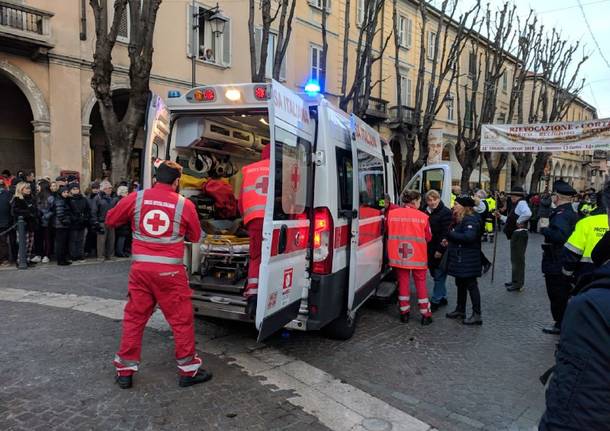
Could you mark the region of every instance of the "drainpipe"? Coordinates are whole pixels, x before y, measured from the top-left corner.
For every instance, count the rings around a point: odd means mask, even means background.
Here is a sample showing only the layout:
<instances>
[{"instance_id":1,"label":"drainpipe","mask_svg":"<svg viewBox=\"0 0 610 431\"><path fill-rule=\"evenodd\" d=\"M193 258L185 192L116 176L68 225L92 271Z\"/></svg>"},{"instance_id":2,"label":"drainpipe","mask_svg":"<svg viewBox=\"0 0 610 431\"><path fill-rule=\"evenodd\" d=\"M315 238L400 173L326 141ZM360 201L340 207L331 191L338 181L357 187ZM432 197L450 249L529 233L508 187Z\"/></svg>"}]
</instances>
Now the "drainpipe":
<instances>
[{"instance_id":1,"label":"drainpipe","mask_svg":"<svg viewBox=\"0 0 610 431\"><path fill-rule=\"evenodd\" d=\"M380 49L380 53L383 48L385 39L385 31L384 33L385 25L385 6L386 2L383 0L381 15L381 26ZM379 61L380 65L379 66L380 79L379 90L379 99L383 99L383 80L382 82L383 76L383 54L382 57Z\"/></svg>"},{"instance_id":2,"label":"drainpipe","mask_svg":"<svg viewBox=\"0 0 610 431\"><path fill-rule=\"evenodd\" d=\"M81 9L80 14L81 15L80 20L80 26L81 24L80 33L80 40L83 41L87 39L87 21L86 16L87 12L86 7L86 1L88 0L81 0L80 9Z\"/></svg>"}]
</instances>

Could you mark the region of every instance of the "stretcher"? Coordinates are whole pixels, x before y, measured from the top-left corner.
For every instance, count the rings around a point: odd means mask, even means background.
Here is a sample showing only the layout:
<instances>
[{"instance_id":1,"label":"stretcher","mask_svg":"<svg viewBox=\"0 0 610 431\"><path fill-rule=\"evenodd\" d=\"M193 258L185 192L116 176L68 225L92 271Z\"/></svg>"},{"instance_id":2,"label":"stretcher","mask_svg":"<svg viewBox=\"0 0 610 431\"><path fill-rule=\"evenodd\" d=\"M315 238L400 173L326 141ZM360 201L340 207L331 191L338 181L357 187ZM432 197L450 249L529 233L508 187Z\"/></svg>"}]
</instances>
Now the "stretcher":
<instances>
[{"instance_id":1,"label":"stretcher","mask_svg":"<svg viewBox=\"0 0 610 431\"><path fill-rule=\"evenodd\" d=\"M233 235L209 235L200 246L201 258L201 268L200 272L202 277L213 277L219 280L235 283L246 277L249 258L249 238L240 237Z\"/></svg>"}]
</instances>

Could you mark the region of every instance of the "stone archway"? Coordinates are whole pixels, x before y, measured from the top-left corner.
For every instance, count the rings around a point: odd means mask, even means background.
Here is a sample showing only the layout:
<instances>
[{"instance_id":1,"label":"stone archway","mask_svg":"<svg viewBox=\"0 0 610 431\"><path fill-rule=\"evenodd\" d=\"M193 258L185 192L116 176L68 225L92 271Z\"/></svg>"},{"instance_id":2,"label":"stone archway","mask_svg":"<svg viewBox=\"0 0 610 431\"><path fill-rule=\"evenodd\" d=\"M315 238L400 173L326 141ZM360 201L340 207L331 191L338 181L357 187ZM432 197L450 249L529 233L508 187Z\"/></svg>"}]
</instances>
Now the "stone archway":
<instances>
[{"instance_id":1,"label":"stone archway","mask_svg":"<svg viewBox=\"0 0 610 431\"><path fill-rule=\"evenodd\" d=\"M47 103L42 92L36 83L24 71L5 60L0 58L0 73L6 77L19 88L27 100L31 110L33 120L31 122L33 126L34 152L34 166L37 176L51 176L55 174L51 161L50 134L51 128L50 115Z\"/></svg>"}]
</instances>

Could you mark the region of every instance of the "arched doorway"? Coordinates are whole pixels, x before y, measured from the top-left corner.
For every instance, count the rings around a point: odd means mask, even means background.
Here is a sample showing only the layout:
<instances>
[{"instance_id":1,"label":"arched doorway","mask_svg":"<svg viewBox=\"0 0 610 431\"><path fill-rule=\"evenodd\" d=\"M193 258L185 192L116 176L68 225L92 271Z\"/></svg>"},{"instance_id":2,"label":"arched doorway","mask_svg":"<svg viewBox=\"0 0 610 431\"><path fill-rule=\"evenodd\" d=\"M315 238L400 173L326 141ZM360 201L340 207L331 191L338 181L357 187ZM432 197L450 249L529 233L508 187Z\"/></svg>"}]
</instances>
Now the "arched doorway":
<instances>
[{"instance_id":1,"label":"arched doorway","mask_svg":"<svg viewBox=\"0 0 610 431\"><path fill-rule=\"evenodd\" d=\"M0 73L0 109L0 170L9 169L14 175L18 170L29 171L35 171L36 167L34 138L32 121L34 120L33 114L26 96L16 84L7 75Z\"/></svg>"},{"instance_id":2,"label":"arched doorway","mask_svg":"<svg viewBox=\"0 0 610 431\"><path fill-rule=\"evenodd\" d=\"M91 180L100 179L108 175L112 169L110 152L108 147L101 117L97 101L92 108L89 117L89 123L90 127L89 136ZM142 150L144 145L144 131L142 127L138 133L138 135L129 165L128 171L131 179L141 181L140 175ZM119 121L123 118L127 109L129 98L129 90L124 88L113 90L113 102Z\"/></svg>"}]
</instances>

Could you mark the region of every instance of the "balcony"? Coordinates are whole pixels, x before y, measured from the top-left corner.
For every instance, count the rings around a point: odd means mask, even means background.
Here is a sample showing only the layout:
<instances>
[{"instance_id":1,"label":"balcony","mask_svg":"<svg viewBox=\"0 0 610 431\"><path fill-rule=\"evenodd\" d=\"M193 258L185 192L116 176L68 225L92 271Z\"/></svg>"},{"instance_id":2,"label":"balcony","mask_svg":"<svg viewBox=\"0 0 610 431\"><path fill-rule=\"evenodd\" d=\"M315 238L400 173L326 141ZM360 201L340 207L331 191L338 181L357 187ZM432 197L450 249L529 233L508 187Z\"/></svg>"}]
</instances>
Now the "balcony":
<instances>
[{"instance_id":1,"label":"balcony","mask_svg":"<svg viewBox=\"0 0 610 431\"><path fill-rule=\"evenodd\" d=\"M415 109L404 105L400 107L398 106L393 106L389 108L389 120L388 124L391 129L402 127L416 126L415 115Z\"/></svg>"},{"instance_id":2,"label":"balcony","mask_svg":"<svg viewBox=\"0 0 610 431\"><path fill-rule=\"evenodd\" d=\"M365 113L366 117L366 121L370 123L374 123L384 121L388 119L388 101L379 98L369 97L368 105Z\"/></svg>"},{"instance_id":3,"label":"balcony","mask_svg":"<svg viewBox=\"0 0 610 431\"><path fill-rule=\"evenodd\" d=\"M53 13L21 4L17 4L12 1L6 0L0 0L0 51L9 52L21 55L27 55L35 58L41 55L46 55L49 49L54 47L51 36L50 20L53 15Z\"/></svg>"}]
</instances>

